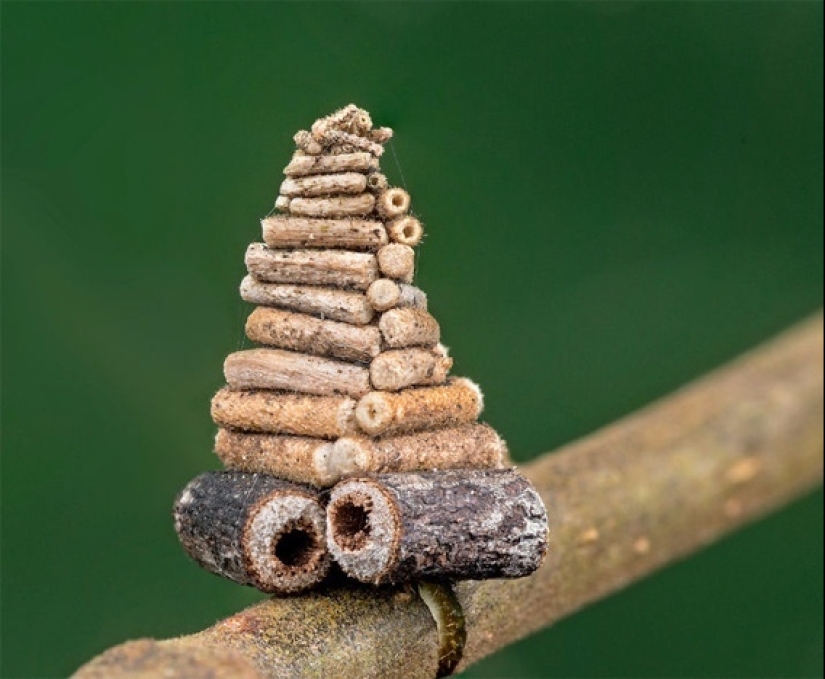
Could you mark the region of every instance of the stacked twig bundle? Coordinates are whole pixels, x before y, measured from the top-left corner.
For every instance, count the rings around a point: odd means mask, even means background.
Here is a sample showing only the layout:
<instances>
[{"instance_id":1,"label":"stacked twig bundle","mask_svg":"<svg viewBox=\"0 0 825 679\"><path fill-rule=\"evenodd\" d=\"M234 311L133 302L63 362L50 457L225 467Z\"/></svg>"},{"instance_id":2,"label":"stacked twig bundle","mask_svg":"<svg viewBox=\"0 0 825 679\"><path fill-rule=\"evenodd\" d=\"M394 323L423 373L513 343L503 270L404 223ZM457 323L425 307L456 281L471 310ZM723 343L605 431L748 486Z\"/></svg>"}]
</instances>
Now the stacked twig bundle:
<instances>
[{"instance_id":1,"label":"stacked twig bundle","mask_svg":"<svg viewBox=\"0 0 825 679\"><path fill-rule=\"evenodd\" d=\"M325 558L317 556L318 538L315 520L285 518L277 525L292 536L288 546L299 555L278 547L278 540L247 537L263 498L254 492L244 498L226 485L233 479L262 478L294 483L299 495L334 486L345 477L364 477L334 489L326 523L326 542L341 567L349 575L368 582L398 581L424 574L460 577L520 577L537 568L546 547L546 518L541 502L523 478L506 469L506 446L493 429L477 421L483 406L480 388L466 378L448 377L453 363L441 341L439 324L427 309L427 296L414 286L415 250L423 238L423 226L410 212L410 195L403 189L390 186L378 163L392 130L373 127L368 112L350 105L295 135L297 150L285 170L276 205L280 213L262 220L263 243L250 244L245 259L248 275L241 284L241 297L257 306L246 321L246 335L261 347L229 354L223 367L227 385L214 396L211 413L219 429L214 450L234 476L204 474L186 488L176 508L177 529L189 554L210 570L268 591L296 591L297 585L280 588L256 574L244 575L236 564L246 562L232 551L269 544L269 555L286 555L282 570L301 569L301 587L314 585L305 574L309 563L323 578ZM231 504L247 501L251 508L222 514L212 537L206 521L197 519L196 490L209 499L202 501L205 516L220 512L212 493L228 492ZM389 554L377 570L355 563L369 553L380 535L386 536L380 549ZM438 534L442 538L415 557L420 542ZM472 535L462 519L473 515ZM464 540L469 549L455 551L458 539ZM222 527L226 519L237 522L231 530ZM442 526L452 516L463 523ZM220 541L223 560L215 556ZM370 538L360 545L358 535ZM499 470L486 473L462 470Z\"/></svg>"}]
</instances>

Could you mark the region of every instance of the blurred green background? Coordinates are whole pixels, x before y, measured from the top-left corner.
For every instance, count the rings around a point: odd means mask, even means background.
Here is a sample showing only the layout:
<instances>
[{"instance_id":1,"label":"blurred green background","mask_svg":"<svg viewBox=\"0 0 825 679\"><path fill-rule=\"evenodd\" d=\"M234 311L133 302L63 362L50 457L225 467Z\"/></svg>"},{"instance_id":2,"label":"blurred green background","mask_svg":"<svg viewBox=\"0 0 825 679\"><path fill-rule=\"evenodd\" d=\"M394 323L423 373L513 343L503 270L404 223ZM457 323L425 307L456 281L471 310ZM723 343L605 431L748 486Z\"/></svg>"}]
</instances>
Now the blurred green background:
<instances>
[{"instance_id":1,"label":"blurred green background","mask_svg":"<svg viewBox=\"0 0 825 679\"><path fill-rule=\"evenodd\" d=\"M823 3L486 3L2 2L2 676L64 676L95 654L124 639L192 632L262 597L192 565L178 546L170 518L172 497L192 476L219 465L211 452L210 396L222 385L222 358L241 345L246 308L237 295L246 243L260 238L257 220L271 208L296 130L350 101L370 109L377 124L394 126L397 137L382 163L393 182L406 184L429 235L420 252L418 281L428 294L460 373L476 379L487 393L486 419L500 430L521 462L634 410L758 343L821 306L823 293ZM822 492L476 666L471 677L608 676L812 676L823 674Z\"/></svg>"}]
</instances>

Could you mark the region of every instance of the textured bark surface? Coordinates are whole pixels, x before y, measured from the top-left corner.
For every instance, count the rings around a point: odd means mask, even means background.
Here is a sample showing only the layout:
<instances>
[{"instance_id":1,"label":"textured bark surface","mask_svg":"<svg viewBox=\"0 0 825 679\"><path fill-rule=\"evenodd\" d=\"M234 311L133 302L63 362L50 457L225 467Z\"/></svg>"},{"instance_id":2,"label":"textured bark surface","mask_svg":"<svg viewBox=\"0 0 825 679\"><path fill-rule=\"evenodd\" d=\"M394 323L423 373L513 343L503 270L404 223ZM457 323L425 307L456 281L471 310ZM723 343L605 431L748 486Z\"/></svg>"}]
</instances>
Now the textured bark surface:
<instances>
[{"instance_id":1,"label":"textured bark surface","mask_svg":"<svg viewBox=\"0 0 825 679\"><path fill-rule=\"evenodd\" d=\"M329 487L341 478L341 474L331 467L331 461L334 448L332 442L321 439L298 436L285 436L278 434L258 434L220 429L215 437L215 453L227 468L249 472L258 472L275 476L297 483L305 483L322 488Z\"/></svg>"},{"instance_id":2,"label":"textured bark surface","mask_svg":"<svg viewBox=\"0 0 825 679\"><path fill-rule=\"evenodd\" d=\"M371 284L366 293L368 301L376 311L384 311L396 307L414 307L427 310L427 296L421 289L408 284L401 283L385 278L381 278Z\"/></svg>"},{"instance_id":3,"label":"textured bark surface","mask_svg":"<svg viewBox=\"0 0 825 679\"><path fill-rule=\"evenodd\" d=\"M361 325L369 323L374 317L374 311L364 294L323 287L265 283L258 281L251 276L245 276L240 287L240 295L243 300L254 304L274 306L347 323Z\"/></svg>"},{"instance_id":4,"label":"textured bark surface","mask_svg":"<svg viewBox=\"0 0 825 679\"><path fill-rule=\"evenodd\" d=\"M820 314L769 344L650 407L555 453L543 456L522 469L538 489L549 511L551 541L547 559L536 573L525 579L460 583L456 589L465 614L468 636L461 668L693 552L821 485L823 466L823 328ZM257 668L260 677L432 678L436 672L438 640L432 618L420 599L401 590L364 588L338 588L260 603L194 635L160 642L147 642L127 660L123 650L135 649L135 642L107 651L77 672L82 679L113 679L126 676L145 659L155 669L144 676L160 678L196 660L209 665L213 654L231 662L241 657Z\"/></svg>"},{"instance_id":5,"label":"textured bark surface","mask_svg":"<svg viewBox=\"0 0 825 679\"><path fill-rule=\"evenodd\" d=\"M393 220L386 226L389 237L395 242L413 247L419 244L424 234L423 227L417 218L406 215Z\"/></svg>"},{"instance_id":6,"label":"textured bark surface","mask_svg":"<svg viewBox=\"0 0 825 679\"><path fill-rule=\"evenodd\" d=\"M414 346L433 347L440 341L440 327L436 319L425 310L413 307L403 307L388 310L381 315L378 324L383 340L387 347L394 348L402 348Z\"/></svg>"},{"instance_id":7,"label":"textured bark surface","mask_svg":"<svg viewBox=\"0 0 825 679\"><path fill-rule=\"evenodd\" d=\"M253 243L248 246L245 259L248 272L257 279L265 282L338 287L365 290L378 278L378 269L376 256L370 253L341 250L297 249L293 250L271 249L262 243Z\"/></svg>"},{"instance_id":8,"label":"textured bark surface","mask_svg":"<svg viewBox=\"0 0 825 679\"><path fill-rule=\"evenodd\" d=\"M286 176L300 176L351 171L366 172L378 168L378 159L369 153L363 152L334 155L295 155L283 171Z\"/></svg>"},{"instance_id":9,"label":"textured bark surface","mask_svg":"<svg viewBox=\"0 0 825 679\"><path fill-rule=\"evenodd\" d=\"M250 433L220 429L215 437L215 452L222 462L227 468L250 472L258 472L275 476L294 482L309 484L319 487L329 487L342 476L331 469L330 461L333 453L333 443L322 439L288 435Z\"/></svg>"},{"instance_id":10,"label":"textured bark surface","mask_svg":"<svg viewBox=\"0 0 825 679\"><path fill-rule=\"evenodd\" d=\"M359 326L328 320L323 320L307 314L303 314L267 307L257 307L248 318L245 329L248 338L258 343L298 352L352 361L368 363L381 352L381 334L379 328L373 325Z\"/></svg>"},{"instance_id":11,"label":"textured bark surface","mask_svg":"<svg viewBox=\"0 0 825 679\"><path fill-rule=\"evenodd\" d=\"M372 211L375 204L375 197L370 193L365 193L355 196L338 196L322 198L304 198L300 197L289 200L287 209L292 214L300 216L325 218L323 217L338 218L350 216L357 216L362 217L367 215Z\"/></svg>"},{"instance_id":12,"label":"textured bark surface","mask_svg":"<svg viewBox=\"0 0 825 679\"><path fill-rule=\"evenodd\" d=\"M384 219L392 219L400 216L406 213L409 209L411 201L411 197L407 191L398 187L394 187L385 191L380 194L376 203L376 210Z\"/></svg>"},{"instance_id":13,"label":"textured bark surface","mask_svg":"<svg viewBox=\"0 0 825 679\"><path fill-rule=\"evenodd\" d=\"M234 472L207 472L193 479L179 494L174 507L175 529L187 554L207 570L244 585L250 585L267 592L292 593L304 590L319 583L329 571L330 563L324 544L324 527L323 510L317 496L307 489L265 475Z\"/></svg>"},{"instance_id":14,"label":"textured bark surface","mask_svg":"<svg viewBox=\"0 0 825 679\"><path fill-rule=\"evenodd\" d=\"M415 252L411 247L398 243L391 243L378 250L377 254L380 271L386 276L408 284L412 282L414 274L415 262Z\"/></svg>"},{"instance_id":15,"label":"textured bark surface","mask_svg":"<svg viewBox=\"0 0 825 679\"><path fill-rule=\"evenodd\" d=\"M480 415L483 407L483 398L479 387L467 378L452 378L443 386L413 388L398 392L373 391L360 399L355 409L355 419L358 427L370 436L385 436L473 423Z\"/></svg>"},{"instance_id":16,"label":"textured bark surface","mask_svg":"<svg viewBox=\"0 0 825 679\"><path fill-rule=\"evenodd\" d=\"M287 390L316 395L328 395L343 394L355 397L361 397L370 390L369 371L364 367L340 361L276 349L251 349L230 354L224 361L224 375L228 385L234 389L273 390Z\"/></svg>"},{"instance_id":17,"label":"textured bark surface","mask_svg":"<svg viewBox=\"0 0 825 679\"><path fill-rule=\"evenodd\" d=\"M430 430L376 439L360 436L342 437L335 442L330 463L331 472L338 477L358 474L477 468L497 468L502 466L507 453L505 444L493 428L485 424L474 423L461 426Z\"/></svg>"},{"instance_id":18,"label":"textured bark surface","mask_svg":"<svg viewBox=\"0 0 825 679\"><path fill-rule=\"evenodd\" d=\"M373 388L377 390L396 391L412 386L440 384L446 381L448 371L453 361L437 348L434 350L416 348L389 350L385 351L373 360L370 366L370 378Z\"/></svg>"},{"instance_id":19,"label":"textured bark surface","mask_svg":"<svg viewBox=\"0 0 825 679\"><path fill-rule=\"evenodd\" d=\"M333 439L357 432L354 416L355 400L345 396L318 396L268 391L240 391L224 388L217 392L211 401L211 415L214 422L220 426L246 431L283 434Z\"/></svg>"},{"instance_id":20,"label":"textured bark surface","mask_svg":"<svg viewBox=\"0 0 825 679\"><path fill-rule=\"evenodd\" d=\"M363 582L377 584L404 582L425 578L474 579L524 577L539 568L547 549L548 527L546 512L540 498L527 479L512 470L466 470L399 473L349 479L339 483L332 491L327 509L327 543L333 557L345 573Z\"/></svg>"},{"instance_id":21,"label":"textured bark surface","mask_svg":"<svg viewBox=\"0 0 825 679\"><path fill-rule=\"evenodd\" d=\"M388 243L388 238L384 225L378 221L358 219L347 219L337 220L296 217L278 215L265 218L261 223L263 239L270 248L328 248L347 248L359 250L375 250Z\"/></svg>"},{"instance_id":22,"label":"textured bark surface","mask_svg":"<svg viewBox=\"0 0 825 679\"><path fill-rule=\"evenodd\" d=\"M367 177L363 174L355 172L339 173L310 176L295 178L289 177L283 181L280 187L280 194L292 197L298 196L311 197L326 196L336 194L359 194L367 189Z\"/></svg>"}]
</instances>

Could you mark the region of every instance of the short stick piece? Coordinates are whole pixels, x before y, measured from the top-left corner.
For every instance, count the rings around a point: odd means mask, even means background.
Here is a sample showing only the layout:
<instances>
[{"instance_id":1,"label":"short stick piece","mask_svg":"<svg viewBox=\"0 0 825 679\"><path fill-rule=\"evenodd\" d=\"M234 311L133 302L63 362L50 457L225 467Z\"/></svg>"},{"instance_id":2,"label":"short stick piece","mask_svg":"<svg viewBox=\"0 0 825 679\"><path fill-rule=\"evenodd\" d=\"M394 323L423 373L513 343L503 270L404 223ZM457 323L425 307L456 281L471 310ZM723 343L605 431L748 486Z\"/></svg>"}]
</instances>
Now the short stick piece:
<instances>
[{"instance_id":1,"label":"short stick piece","mask_svg":"<svg viewBox=\"0 0 825 679\"><path fill-rule=\"evenodd\" d=\"M268 391L241 391L224 388L216 393L211 402L211 415L214 422L220 426L243 431L273 433L333 439L357 432L354 418L355 400L345 396L319 396Z\"/></svg>"},{"instance_id":2,"label":"short stick piece","mask_svg":"<svg viewBox=\"0 0 825 679\"><path fill-rule=\"evenodd\" d=\"M327 542L332 556L347 574L361 581L376 584L407 581L424 577L447 577L457 579L511 578L527 576L539 567L547 550L548 524L546 511L538 494L524 477L512 470L462 470L458 471L391 474L350 479L340 482L332 492L327 510L328 524Z\"/></svg>"},{"instance_id":3,"label":"short stick piece","mask_svg":"<svg viewBox=\"0 0 825 679\"><path fill-rule=\"evenodd\" d=\"M369 362L381 352L381 334L379 329L373 325L364 325L360 326L328 320L322 320L314 316L267 307L257 307L246 320L246 333L249 338L258 343L298 352L360 362Z\"/></svg>"},{"instance_id":4,"label":"short stick piece","mask_svg":"<svg viewBox=\"0 0 825 679\"><path fill-rule=\"evenodd\" d=\"M243 279L240 288L240 293L243 300L254 304L279 307L308 314L314 314L321 317L358 325L368 324L373 318L375 312L364 294L331 288L285 284L275 284L260 282L250 275Z\"/></svg>"},{"instance_id":5,"label":"short stick piece","mask_svg":"<svg viewBox=\"0 0 825 679\"><path fill-rule=\"evenodd\" d=\"M328 196L336 194L359 194L367 190L367 177L363 174L355 172L347 172L343 173L318 175L297 178L289 177L282 182L279 190L281 195L292 197L309 197Z\"/></svg>"},{"instance_id":6,"label":"short stick piece","mask_svg":"<svg viewBox=\"0 0 825 679\"><path fill-rule=\"evenodd\" d=\"M285 175L293 177L328 173L351 172L368 172L378 168L378 160L371 154L364 152L334 155L308 155L296 154L284 170Z\"/></svg>"},{"instance_id":7,"label":"short stick piece","mask_svg":"<svg viewBox=\"0 0 825 679\"><path fill-rule=\"evenodd\" d=\"M263 239L270 248L343 248L374 251L388 243L388 237L384 226L381 222L354 218L338 220L275 215L262 220Z\"/></svg>"},{"instance_id":8,"label":"short stick piece","mask_svg":"<svg viewBox=\"0 0 825 679\"><path fill-rule=\"evenodd\" d=\"M369 371L365 368L344 362L275 349L251 349L230 354L224 362L224 373L227 383L234 389L264 389L285 390L325 396L339 394L359 397L369 391Z\"/></svg>"},{"instance_id":9,"label":"short stick piece","mask_svg":"<svg viewBox=\"0 0 825 679\"><path fill-rule=\"evenodd\" d=\"M309 217L323 217L338 218L350 216L365 216L371 212L375 204L375 196L370 193L365 193L355 196L336 196L324 198L307 198L299 197L291 199L288 205L288 210L290 214Z\"/></svg>"},{"instance_id":10,"label":"short stick piece","mask_svg":"<svg viewBox=\"0 0 825 679\"><path fill-rule=\"evenodd\" d=\"M445 386L411 388L396 392L373 391L360 399L355 409L355 420L359 428L370 436L385 436L422 430L453 426L474 422L480 415L484 405L480 387L467 378L453 378Z\"/></svg>"},{"instance_id":11,"label":"short stick piece","mask_svg":"<svg viewBox=\"0 0 825 679\"><path fill-rule=\"evenodd\" d=\"M378 278L367 290L366 295L371 306L377 311L384 311L396 307L415 307L427 310L427 296L423 291L414 286L397 282L387 278Z\"/></svg>"},{"instance_id":12,"label":"short stick piece","mask_svg":"<svg viewBox=\"0 0 825 679\"><path fill-rule=\"evenodd\" d=\"M380 216L386 219L393 219L407 213L410 206L410 194L402 188L394 187L383 192L378 196L376 208Z\"/></svg>"},{"instance_id":13,"label":"short stick piece","mask_svg":"<svg viewBox=\"0 0 825 679\"><path fill-rule=\"evenodd\" d=\"M476 468L498 468L503 466L507 451L503 441L492 428L485 424L474 424L424 431L377 439L362 437L342 437L335 442L329 467L331 475L341 477L375 473L423 471Z\"/></svg>"},{"instance_id":14,"label":"short stick piece","mask_svg":"<svg viewBox=\"0 0 825 679\"><path fill-rule=\"evenodd\" d=\"M423 228L419 220L409 215L406 215L393 220L387 226L387 231L390 238L395 242L413 247L419 244L423 236Z\"/></svg>"},{"instance_id":15,"label":"short stick piece","mask_svg":"<svg viewBox=\"0 0 825 679\"><path fill-rule=\"evenodd\" d=\"M415 263L415 254L413 249L409 246L398 243L391 243L378 250L377 254L378 258L378 265L381 272L387 277L399 280L405 283L411 283L413 279Z\"/></svg>"},{"instance_id":16,"label":"short stick piece","mask_svg":"<svg viewBox=\"0 0 825 679\"><path fill-rule=\"evenodd\" d=\"M378 325L383 339L386 345L391 348L401 348L413 346L434 346L440 341L440 327L435 318L425 310L412 307L389 309L381 315Z\"/></svg>"},{"instance_id":17,"label":"short stick piece","mask_svg":"<svg viewBox=\"0 0 825 679\"><path fill-rule=\"evenodd\" d=\"M269 249L264 243L252 243L248 247L245 257L245 263L250 274L259 280L267 282L339 287L366 290L379 276L376 256L370 253L352 252L345 250L285 250Z\"/></svg>"},{"instance_id":18,"label":"short stick piece","mask_svg":"<svg viewBox=\"0 0 825 679\"><path fill-rule=\"evenodd\" d=\"M227 468L248 472L260 472L298 483L305 483L320 487L332 486L340 477L330 473L329 462L332 454L333 446L332 442L316 438L270 434L242 432L220 429L215 437L215 452Z\"/></svg>"},{"instance_id":19,"label":"short stick piece","mask_svg":"<svg viewBox=\"0 0 825 679\"><path fill-rule=\"evenodd\" d=\"M178 496L174 509L175 528L182 544L189 556L209 571L245 585L251 585L265 592L287 594L303 591L320 583L328 573L331 564L325 544L325 522L324 511L315 493L307 489L264 475L233 472L208 472L193 479Z\"/></svg>"},{"instance_id":20,"label":"short stick piece","mask_svg":"<svg viewBox=\"0 0 825 679\"><path fill-rule=\"evenodd\" d=\"M441 384L446 380L447 374L453 361L438 348L431 350L416 348L391 350L385 351L373 360L370 366L370 379L374 390L395 391L411 386Z\"/></svg>"}]
</instances>

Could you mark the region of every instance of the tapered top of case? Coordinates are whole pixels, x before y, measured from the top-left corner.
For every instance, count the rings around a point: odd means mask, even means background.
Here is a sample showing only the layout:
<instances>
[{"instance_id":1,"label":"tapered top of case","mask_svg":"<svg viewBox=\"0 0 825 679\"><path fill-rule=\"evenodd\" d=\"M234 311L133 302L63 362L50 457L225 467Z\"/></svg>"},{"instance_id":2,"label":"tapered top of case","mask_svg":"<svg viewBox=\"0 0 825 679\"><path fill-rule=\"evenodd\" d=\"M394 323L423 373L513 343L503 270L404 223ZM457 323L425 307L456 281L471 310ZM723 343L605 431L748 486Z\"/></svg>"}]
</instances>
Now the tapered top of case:
<instances>
[{"instance_id":1,"label":"tapered top of case","mask_svg":"<svg viewBox=\"0 0 825 679\"><path fill-rule=\"evenodd\" d=\"M322 153L337 154L364 151L381 157L383 151L383 145L392 137L393 131L388 127L373 128L372 118L367 111L353 104L349 104L343 108L315 121L310 131L303 130L298 132L294 138L299 150L314 156Z\"/></svg>"}]
</instances>

